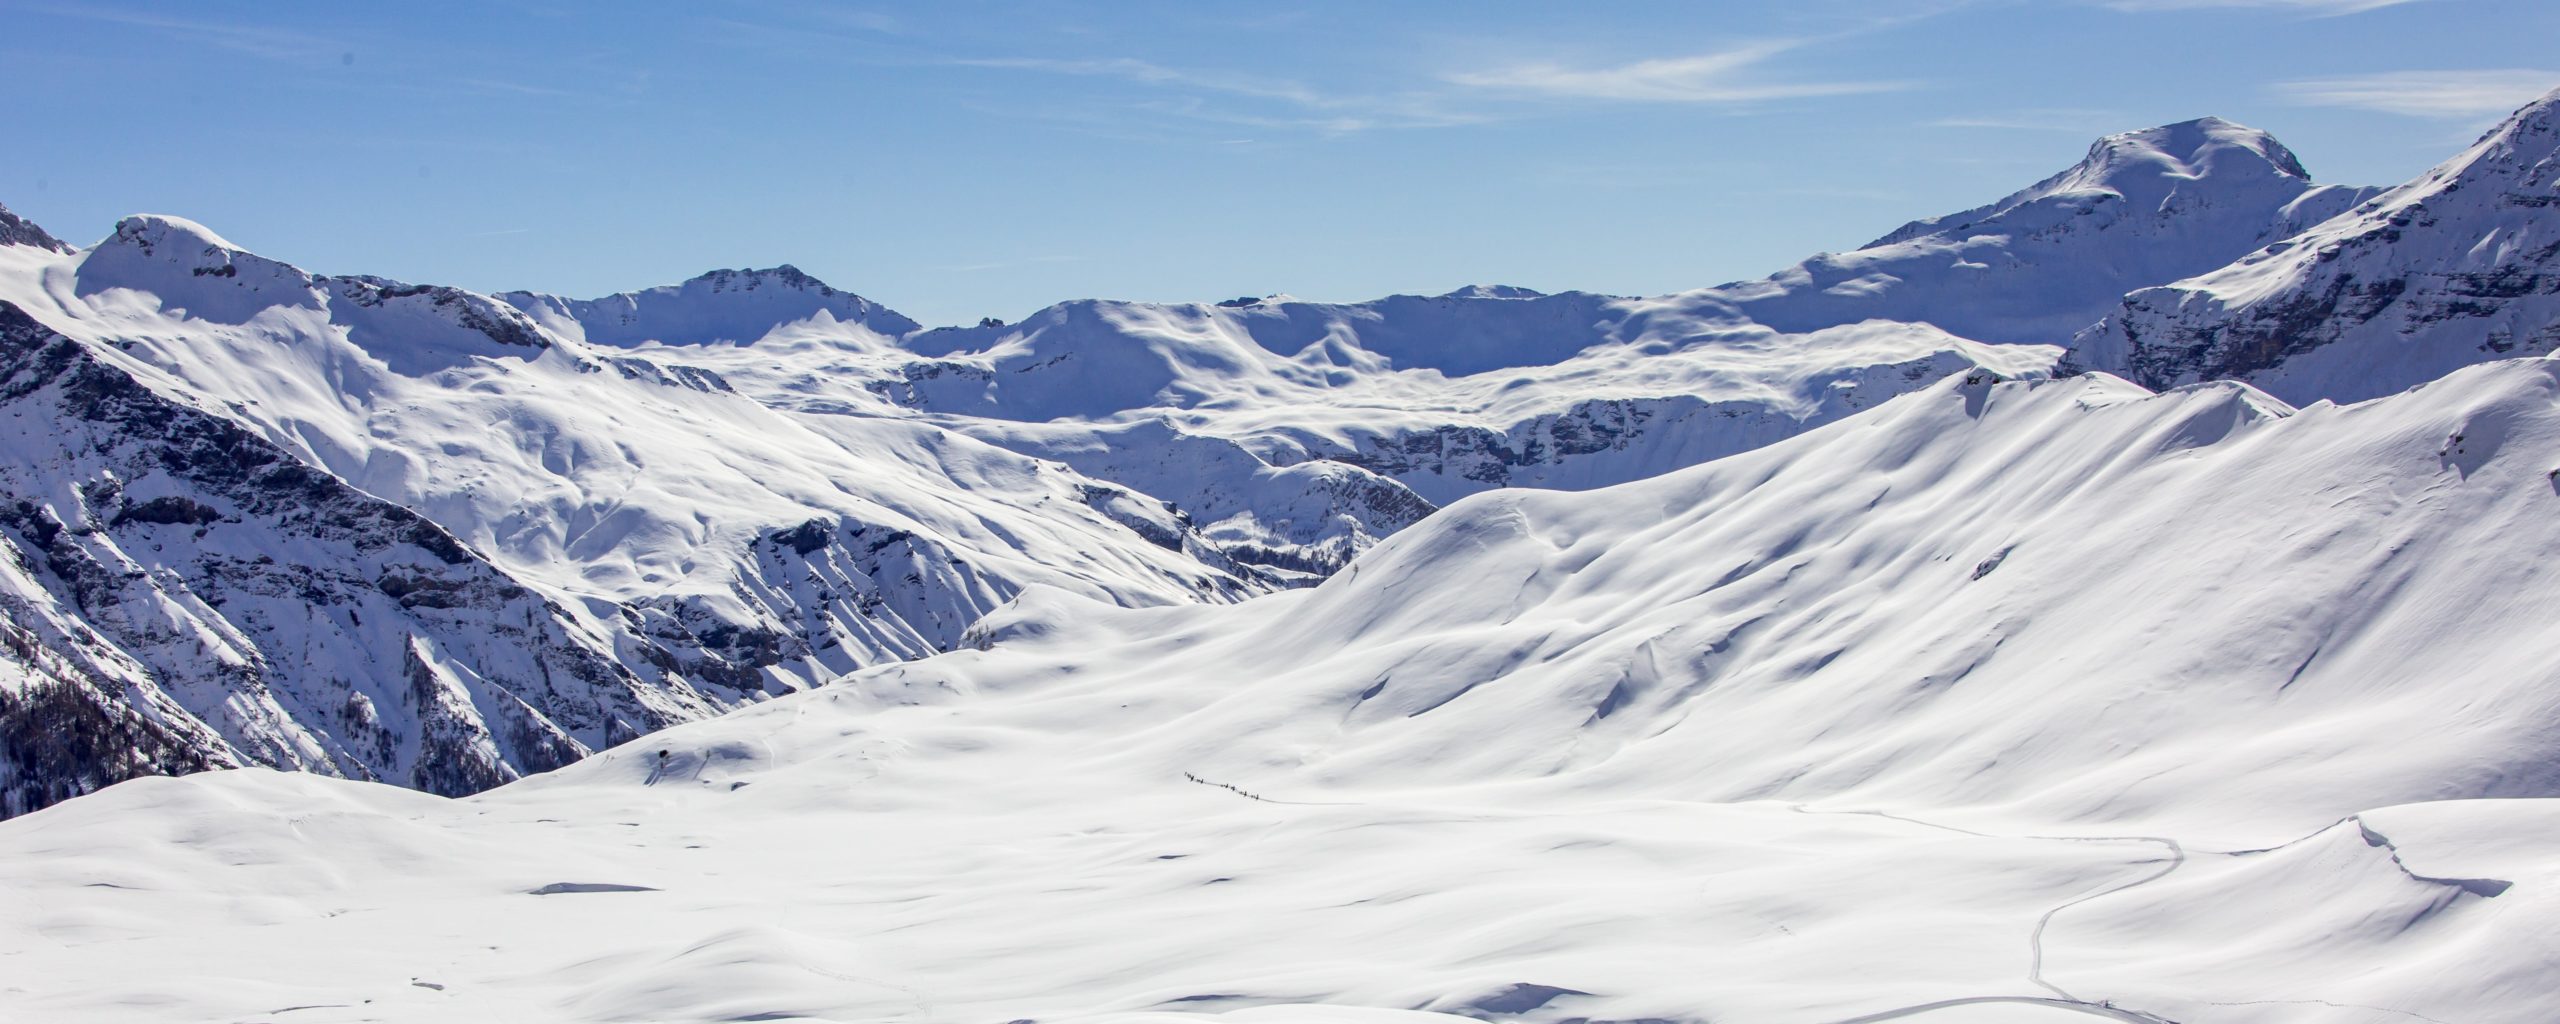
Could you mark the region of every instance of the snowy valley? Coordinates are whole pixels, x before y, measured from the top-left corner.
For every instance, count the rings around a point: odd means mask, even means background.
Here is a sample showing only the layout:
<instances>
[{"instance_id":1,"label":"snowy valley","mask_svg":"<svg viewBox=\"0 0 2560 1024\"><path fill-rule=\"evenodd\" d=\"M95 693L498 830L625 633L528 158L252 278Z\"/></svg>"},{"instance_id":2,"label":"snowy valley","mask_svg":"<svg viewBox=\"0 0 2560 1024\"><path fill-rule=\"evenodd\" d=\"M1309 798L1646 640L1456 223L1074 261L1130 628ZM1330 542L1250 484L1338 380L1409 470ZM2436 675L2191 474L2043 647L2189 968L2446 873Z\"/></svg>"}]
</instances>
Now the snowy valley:
<instances>
[{"instance_id":1,"label":"snowy valley","mask_svg":"<svg viewBox=\"0 0 2560 1024\"><path fill-rule=\"evenodd\" d=\"M1644 299L1493 286L1359 303L1066 301L1013 323L935 329L786 266L583 301L309 273L176 216L136 215L86 249L0 210L0 908L0 1017L49 1020L985 1021L989 1024L1863 1022L2546 1022L2560 1009L2560 575L2560 119L2554 93L2417 180L2393 188L2322 185L2272 136L2214 117L2105 137L2078 164L2016 193L1749 281Z\"/></svg>"}]
</instances>

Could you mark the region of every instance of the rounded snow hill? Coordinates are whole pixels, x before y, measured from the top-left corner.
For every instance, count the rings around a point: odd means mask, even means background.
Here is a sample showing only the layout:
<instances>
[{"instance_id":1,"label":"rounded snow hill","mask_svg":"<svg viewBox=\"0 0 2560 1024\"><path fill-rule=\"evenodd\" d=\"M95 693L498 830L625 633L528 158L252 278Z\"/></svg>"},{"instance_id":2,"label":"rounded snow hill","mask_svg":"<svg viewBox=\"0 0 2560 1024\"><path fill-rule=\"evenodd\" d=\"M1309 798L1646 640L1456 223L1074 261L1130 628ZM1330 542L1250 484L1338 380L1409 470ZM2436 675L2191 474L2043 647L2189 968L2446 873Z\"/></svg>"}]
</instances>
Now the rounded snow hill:
<instances>
[{"instance_id":1,"label":"rounded snow hill","mask_svg":"<svg viewBox=\"0 0 2560 1024\"><path fill-rule=\"evenodd\" d=\"M986 647L888 667L633 743L462 802L260 770L131 783L0 825L0 953L17 965L0 1012L49 1020L187 1018L672 1020L1399 1021L2368 1021L2387 1016L2519 1024L2546 1019L2560 876L2539 853L2559 831L2548 618L2560 605L2550 452L2560 449L2560 368L2522 359L2478 368L2395 399L2298 411L2235 384L2153 394L2111 377L2013 384L1951 381L1767 449L1653 480L1582 494L1505 492L1468 499L1383 544L1322 586L1225 607L1120 608L1035 589L982 623Z\"/></svg>"}]
</instances>

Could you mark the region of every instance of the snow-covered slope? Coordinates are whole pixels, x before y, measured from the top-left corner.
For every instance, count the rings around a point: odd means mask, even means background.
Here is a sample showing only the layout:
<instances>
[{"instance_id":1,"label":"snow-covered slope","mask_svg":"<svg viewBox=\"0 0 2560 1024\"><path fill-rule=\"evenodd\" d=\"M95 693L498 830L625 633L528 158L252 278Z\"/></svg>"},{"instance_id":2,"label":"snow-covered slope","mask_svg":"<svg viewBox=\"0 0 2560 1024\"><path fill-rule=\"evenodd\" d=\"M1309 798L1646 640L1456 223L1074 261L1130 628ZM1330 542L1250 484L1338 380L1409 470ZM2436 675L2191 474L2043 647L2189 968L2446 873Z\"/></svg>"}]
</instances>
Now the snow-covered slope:
<instances>
[{"instance_id":1,"label":"snow-covered slope","mask_svg":"<svg viewBox=\"0 0 2560 1024\"><path fill-rule=\"evenodd\" d=\"M1587 487L1631 480L1758 446L1942 377L1987 368L2011 375L2042 373L2060 353L2051 346L1985 346L1916 324L1857 324L1801 335L1782 334L1678 296L1654 300L1539 294L1518 289L1471 289L1449 295L1340 305L1279 301L1165 306L1093 301L1060 306L1011 327L927 332L904 342L931 361L899 367L901 378L865 385L877 394L957 429L1009 447L1031 438L1040 450L1059 450L1061 436L1094 425L1165 424L1165 439L1224 438L1278 468L1319 460L1356 466L1400 483L1436 503L1500 485ZM1434 361L1422 339L1435 339L1446 354Z\"/></svg>"},{"instance_id":2,"label":"snow-covered slope","mask_svg":"<svg viewBox=\"0 0 2560 1024\"><path fill-rule=\"evenodd\" d=\"M568 763L592 750L713 709L679 679L645 682L616 661L611 644L414 512L361 492L224 418L168 395L0 302L0 406L7 414L0 454L0 555L10 639L1 710L0 810L18 812L127 775L237 763L267 764L460 795ZM101 717L129 736L48 753L43 747Z\"/></svg>"},{"instance_id":3,"label":"snow-covered slope","mask_svg":"<svg viewBox=\"0 0 2560 1024\"><path fill-rule=\"evenodd\" d=\"M1158 500L908 418L858 418L777 410L736 393L717 372L653 355L631 338L614 348L557 334L511 304L458 289L314 274L248 252L181 218L142 216L88 251L0 245L0 297L50 328L20 341L28 353L60 348L91 377L123 380L209 429L235 430L272 449L259 456L416 521L462 553L496 562L503 583L449 599L480 619L515 624L479 639L504 645L511 629L572 629L600 664L548 675L535 709L557 722L501 735L487 772L417 766L417 722L392 717L353 754L342 715L365 693L396 693L433 654L403 655L398 616L361 609L366 626L340 623L364 655L285 656L273 644L322 644L320 620L273 623L274 635L230 641L238 657L173 648L164 656L134 648L234 627L140 627L151 639L115 638L142 662L140 687L90 686L148 710L156 689L188 691L179 703L225 739L198 746L204 756L409 781L446 793L485 786L671 722L822 680L855 667L951 648L981 614L1032 584L1137 604L1233 599L1281 579L1237 565ZM157 413L66 434L88 411L22 393L12 454L27 467L4 491L85 537L118 511L81 496L131 478L125 446L156 443ZM831 303L802 319L859 329L863 300L768 274L765 289L714 276L701 302L643 294L637 308L683 307L697 325L771 314L775 287ZM190 534L151 539L153 555L100 555L126 579L159 563L190 580L237 553ZM352 550L304 551L292 571L372 585L385 571L366 552L403 534L355 529ZM183 534L248 499L185 494ZM49 531L34 553L39 589L77 591L67 568L44 560ZM328 588L275 585L328 618ZM508 699L467 700L496 728ZM518 693L512 670L483 664L474 671ZM113 635L102 608L82 604L75 615Z\"/></svg>"},{"instance_id":4,"label":"snow-covered slope","mask_svg":"<svg viewBox=\"0 0 2560 1024\"><path fill-rule=\"evenodd\" d=\"M603 347L554 333L512 306L462 290L313 275L242 251L176 218L135 217L101 246L46 269L38 296L65 331L166 375L356 486L415 508L516 572L611 618L631 606L650 631L721 656L731 685L753 690L949 646L978 614L1030 582L1069 587L1107 600L1153 603L1245 594L1247 583L1182 549L1189 539L1168 514L1107 485L915 421L794 414L740 396L719 371L675 361L662 347ZM752 315L767 307L761 293L741 285L689 306L692 323ZM848 308L869 304L830 290Z\"/></svg>"},{"instance_id":5,"label":"snow-covered slope","mask_svg":"<svg viewBox=\"0 0 2560 1024\"><path fill-rule=\"evenodd\" d=\"M1753 450L1952 377L1983 381L2047 376L2061 354L2054 342L2134 288L2202 271L2355 202L2367 191L2312 185L2293 156L2264 133L2208 118L2107 138L2067 171L1985 207L1911 224L1854 253L1819 257L1765 280L1645 300L1488 287L1346 305L1276 298L1183 306L1092 300L1062 303L1017 323L932 330L792 269L715 272L678 285L585 301L309 274L175 217L133 216L96 247L77 251L0 210L0 296L165 397L243 425L302 464L419 514L547 600L669 708L640 728L959 645L987 612L1029 587L1054 587L1122 606L1217 601L1316 581L1445 504L1494 487L1602 488Z\"/></svg>"},{"instance_id":6,"label":"snow-covered slope","mask_svg":"<svg viewBox=\"0 0 2560 1024\"><path fill-rule=\"evenodd\" d=\"M1587 493L1507 492L1470 498L1383 543L1321 586L1235 605L1123 609L1036 589L981 625L985 649L873 669L461 802L309 777L245 771L136 782L0 825L0 951L17 969L0 1008L41 1019L285 1017L309 1020L1017 1020L1089 1022L2059 1021L2539 1024L2550 1017L2560 895L2554 612L2560 364L2532 358L2474 368L2402 397L2298 412L2239 384L2154 394L2110 377L2004 384L1951 380L1765 449L1656 479Z\"/></svg>"},{"instance_id":7,"label":"snow-covered slope","mask_svg":"<svg viewBox=\"0 0 2560 1024\"><path fill-rule=\"evenodd\" d=\"M857 326L876 334L894 337L918 330L920 325L865 298L835 289L787 264L767 270L728 270L711 272L679 284L590 300L571 300L525 292L508 293L498 297L526 312L552 332L584 342L616 346L652 341L671 344L754 341L782 326L810 321Z\"/></svg>"},{"instance_id":8,"label":"snow-covered slope","mask_svg":"<svg viewBox=\"0 0 2560 1024\"><path fill-rule=\"evenodd\" d=\"M2264 132L2211 117L2102 138L2075 166L1987 206L1909 223L1853 253L1820 255L1763 281L1725 286L1699 295L1781 331L1802 331L1867 319L1929 323L1962 337L1998 343L2059 344L2113 311L2128 291L2205 272L2337 214L2379 189L2315 185L2294 154Z\"/></svg>"},{"instance_id":9,"label":"snow-covered slope","mask_svg":"<svg viewBox=\"0 0 2560 1024\"><path fill-rule=\"evenodd\" d=\"M1274 299L1173 306L1092 300L1060 304L1012 325L918 332L901 343L918 360L854 372L874 394L996 443L1038 453L1099 446L1101 430L1074 441L1058 423L1157 423L1168 440L1226 439L1275 468L1315 459L1354 465L1400 482L1434 503L1498 486L1591 487L1633 480L1756 447L1928 382L1985 368L2009 375L2042 373L2053 357L2030 348L1990 351L1957 338L2019 346L2059 345L2118 306L2125 292L2204 272L2338 213L2377 190L2314 185L2293 155L2264 132L2211 118L2102 138L2081 162L2027 189L1975 210L1914 222L1853 253L1820 256L1765 279L1644 300L1487 287L1345 305ZM1168 491L1141 466L1137 475L1109 477L1192 509L1293 505L1219 491ZM1249 516L1203 517L1244 533L1272 533ZM1129 461L1078 467L1109 476Z\"/></svg>"},{"instance_id":10,"label":"snow-covered slope","mask_svg":"<svg viewBox=\"0 0 2560 1024\"><path fill-rule=\"evenodd\" d=\"M2461 365L2560 349L2560 146L2560 92L2529 104L2452 160L2339 216L2212 272L2127 296L2119 313L2075 342L2074 360L2161 386L2215 378L2247 379L2291 401L2355 400L2388 394L2435 378Z\"/></svg>"},{"instance_id":11,"label":"snow-covered slope","mask_svg":"<svg viewBox=\"0 0 2560 1024\"><path fill-rule=\"evenodd\" d=\"M1953 380L1805 436L1689 471L1590 493L1514 490L1467 499L1385 543L1321 587L1192 618L1145 649L1091 650L1111 615L1011 610L985 624L997 654L913 664L851 681L916 695L1046 689L1050 662L1081 664L1074 688L1136 699L1152 679L1190 679L1178 701L1200 707L1182 731L1216 739L1181 748L1186 765L1247 787L1475 783L1499 777L1696 800L1855 798L1890 803L1965 803L2029 810L2045 820L2199 820L2315 825L2368 803L2540 794L2560 785L2549 744L2560 731L2560 637L2535 625L2560 608L2560 585L2538 568L2560 552L2553 473L2560 459L2560 362L2527 358L2466 370L2402 398L2298 412L2241 384L2209 384L2156 395L2106 375L2006 385ZM1104 673L1129 658L1139 667L1119 686ZM1005 657L1008 638L1053 637Z\"/></svg>"}]
</instances>

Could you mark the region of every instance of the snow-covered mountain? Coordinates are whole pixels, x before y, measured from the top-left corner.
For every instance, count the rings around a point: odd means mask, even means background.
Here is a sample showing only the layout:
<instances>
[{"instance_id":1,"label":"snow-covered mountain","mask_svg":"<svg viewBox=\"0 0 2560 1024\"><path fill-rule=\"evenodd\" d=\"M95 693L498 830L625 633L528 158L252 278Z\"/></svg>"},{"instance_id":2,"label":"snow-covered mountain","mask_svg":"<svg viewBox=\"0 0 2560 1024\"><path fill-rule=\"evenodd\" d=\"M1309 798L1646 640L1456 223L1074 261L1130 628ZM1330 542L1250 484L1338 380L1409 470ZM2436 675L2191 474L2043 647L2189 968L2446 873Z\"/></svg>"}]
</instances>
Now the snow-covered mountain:
<instances>
[{"instance_id":1,"label":"snow-covered mountain","mask_svg":"<svg viewBox=\"0 0 2560 1024\"><path fill-rule=\"evenodd\" d=\"M2548 1018L2560 878L2550 859L2560 706L2552 697L2560 531L2550 479L2560 431L2560 362L2525 358L2465 370L2406 396L2298 411L2241 384L2153 393L2109 376L2015 383L1952 379L1762 450L1615 489L1472 496L1386 541L1320 586L1233 605L1125 609L1035 588L982 624L985 648L862 671L837 684L666 733L459 803L307 776L237 771L131 783L0 826L0 949L18 969L0 1008L42 1019L291 1015L316 1020L1028 1020L1069 1022L1850 1021L2539 1022Z\"/></svg>"},{"instance_id":2,"label":"snow-covered mountain","mask_svg":"<svg viewBox=\"0 0 2560 1024\"><path fill-rule=\"evenodd\" d=\"M1004 421L1160 422L1177 435L1229 439L1274 466L1319 460L1355 465L1401 482L1435 503L1500 486L1584 488L1634 480L1757 447L1954 373L2043 373L2053 356L1970 344L2060 345L2116 308L2126 292L2207 271L2340 212L2379 190L2313 184L2295 156L2264 132L2210 118L2102 138L2079 164L1981 208L1911 223L1852 253L1821 255L1765 279L1645 300L1488 287L1342 306L1277 299L1169 306L1093 301L1052 306L1016 325L922 332L904 346L925 358L874 389L994 443L1057 447L1058 428L1025 432ZM1150 491L1192 509L1195 495ZM1145 491L1152 481L1113 477Z\"/></svg>"},{"instance_id":3,"label":"snow-covered mountain","mask_svg":"<svg viewBox=\"0 0 2560 1024\"><path fill-rule=\"evenodd\" d=\"M20 244L0 248L0 298L12 318L11 467L4 483L25 614L11 617L57 657L96 663L70 675L93 703L120 703L170 735L171 765L262 763L463 793L558 765L613 742L871 664L954 647L983 613L1035 583L1135 604L1235 599L1279 582L1233 562L1158 500L920 422L783 413L736 394L716 372L555 333L512 305L458 289L309 274L172 217L131 217L90 250ZM24 809L129 773L112 748L80 756L9 757ZM770 310L775 292L731 276L714 280L692 323ZM199 476L199 434L249 467L272 467L281 487ZM870 307L828 289L818 319ZM107 412L63 388L131 396ZM799 289L796 275L764 274L777 288Z\"/></svg>"},{"instance_id":4,"label":"snow-covered mountain","mask_svg":"<svg viewBox=\"0 0 2560 1024\"><path fill-rule=\"evenodd\" d=\"M1680 297L1641 301L1505 288L1341 305L1278 300L1173 306L1091 301L1056 307L1012 326L927 332L904 342L926 362L901 365L898 378L864 386L943 425L1001 444L1046 453L1094 446L1072 435L1157 422L1169 438L1221 438L1275 468L1320 461L1358 467L1438 502L1501 485L1590 487L1645 476L1764 444L1952 373L1990 367L2007 374L2043 373L2060 353L2056 347L1985 346L1918 324L1855 325L1804 335L1785 335ZM846 376L796 372L791 380L826 379L850 386ZM1190 494L1158 493L1190 509L1204 503ZM1150 479L1112 477L1144 490Z\"/></svg>"},{"instance_id":5,"label":"snow-covered mountain","mask_svg":"<svg viewBox=\"0 0 2560 1024\"><path fill-rule=\"evenodd\" d=\"M1724 286L1700 296L1781 331L1802 331L1867 319L1929 323L1962 337L1997 343L2056 344L2111 313L2129 291L2202 273L2329 218L2381 190L2314 183L2296 156L2267 133L2210 117L2101 138L2079 164L1997 202L1962 212L1911 222L1852 253L1816 257L1762 281Z\"/></svg>"},{"instance_id":6,"label":"snow-covered mountain","mask_svg":"<svg viewBox=\"0 0 2560 1024\"><path fill-rule=\"evenodd\" d=\"M249 762L403 785L457 796L550 768L716 707L677 679L649 686L618 662L610 643L413 511L361 492L224 418L157 391L89 349L0 302L0 407L9 411L0 464L0 584L10 627L0 731L15 756L0 760L0 810L19 812L126 776ZM88 719L109 722L133 748L61 746L60 734Z\"/></svg>"},{"instance_id":7,"label":"snow-covered mountain","mask_svg":"<svg viewBox=\"0 0 2560 1024\"><path fill-rule=\"evenodd\" d=\"M836 289L786 264L769 270L717 270L676 285L591 300L568 300L527 292L511 292L498 297L518 307L555 334L592 344L617 346L649 341L683 345L756 341L779 325L806 321L857 326L873 334L895 337L916 331L922 326L865 298Z\"/></svg>"},{"instance_id":8,"label":"snow-covered mountain","mask_svg":"<svg viewBox=\"0 0 2560 1024\"><path fill-rule=\"evenodd\" d=\"M2560 349L2560 223L2551 211L2560 204L2560 92L2526 106L2452 160L2337 217L2207 273L2126 296L2119 313L2075 342L2075 361L2124 373L2157 387L2220 378L2245 379L2292 401L2353 401L2396 392L2468 364Z\"/></svg>"},{"instance_id":9,"label":"snow-covered mountain","mask_svg":"<svg viewBox=\"0 0 2560 1024\"><path fill-rule=\"evenodd\" d=\"M1049 1024L1659 1024L1701 1022L2545 1023L2559 967L2560 605L2560 377L2552 321L2555 96L2424 178L2388 192L2317 186L2272 138L2213 118L2113 137L2045 183L1756 281L1646 300L1489 287L1355 304L1065 302L1016 323L932 330L784 266L588 301L309 274L173 217L133 217L86 250L0 215L0 817L0 1017L35 1019L965 1020Z\"/></svg>"},{"instance_id":10,"label":"snow-covered mountain","mask_svg":"<svg viewBox=\"0 0 2560 1024\"><path fill-rule=\"evenodd\" d=\"M712 272L682 284L588 301L312 274L174 217L132 216L97 246L79 250L0 210L0 298L161 399L244 429L297 465L424 518L555 613L649 712L543 708L573 753L664 724L963 644L988 612L1029 588L1053 587L1120 606L1226 601L1318 581L1445 504L1495 487L1603 488L1755 450L1950 378L2031 379L2050 375L2071 332L2122 303L2121 293L2203 272L2354 205L2374 191L2313 185L2291 154L2263 133L2211 118L2102 139L2077 166L1982 208L1908 224L1858 252L1817 257L1766 279L1645 300L1492 286L1342 305L1275 297L1204 304L1065 302L1015 323L934 330L793 269ZM277 746L211 710L239 695L208 683L178 712L143 715L193 762L310 766L366 778L421 780L410 758L322 756L340 727L316 716L345 680L263 654L302 696L260 714L317 738ZM83 688L151 709L151 688L177 688L176 662L122 649L100 657L139 684ZM35 475L7 494L70 523L97 512L61 497L98 482ZM68 581L30 570L20 589L51 594L68 630L85 616ZM547 763L501 743L475 786ZM87 468L82 449L30 439L29 460ZM388 728L403 746L425 727L402 719Z\"/></svg>"}]
</instances>

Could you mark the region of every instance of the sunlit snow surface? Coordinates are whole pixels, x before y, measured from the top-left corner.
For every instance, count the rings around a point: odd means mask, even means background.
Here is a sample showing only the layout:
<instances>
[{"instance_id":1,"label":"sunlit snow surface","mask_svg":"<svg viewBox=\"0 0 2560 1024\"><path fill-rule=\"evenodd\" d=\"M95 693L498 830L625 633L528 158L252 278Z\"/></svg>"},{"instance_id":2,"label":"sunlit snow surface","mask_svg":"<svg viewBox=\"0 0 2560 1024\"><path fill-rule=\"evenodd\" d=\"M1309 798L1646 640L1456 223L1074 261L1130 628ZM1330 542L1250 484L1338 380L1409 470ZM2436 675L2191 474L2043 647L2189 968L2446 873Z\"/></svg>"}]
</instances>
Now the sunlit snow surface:
<instances>
[{"instance_id":1,"label":"sunlit snow surface","mask_svg":"<svg viewBox=\"0 0 2560 1024\"><path fill-rule=\"evenodd\" d=\"M2560 239L2551 210L2560 206L2560 90L2523 107L2471 146L2419 177L2208 273L2126 295L2123 309L2075 339L2075 360L2164 386L2214 378L2244 378L2294 402L2358 400L2383 395L2487 358L2549 354L2560 347Z\"/></svg>"},{"instance_id":2,"label":"sunlit snow surface","mask_svg":"<svg viewBox=\"0 0 2560 1024\"><path fill-rule=\"evenodd\" d=\"M2153 395L2105 376L2000 386L1952 380L1767 449L1652 480L1586 493L1501 492L1470 499L1389 540L1323 586L1223 607L1124 609L1035 588L982 626L992 648L874 669L460 802L315 777L248 771L132 782L0 826L0 1016L25 1020L1128 1021L1878 1021L2549 1022L2560 1005L2560 807L2549 800L2560 758L2560 577L2560 366L2534 358L2471 368L2403 397L2297 412L2236 384Z\"/></svg>"}]
</instances>

